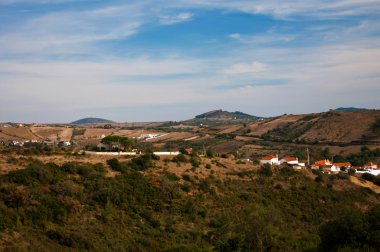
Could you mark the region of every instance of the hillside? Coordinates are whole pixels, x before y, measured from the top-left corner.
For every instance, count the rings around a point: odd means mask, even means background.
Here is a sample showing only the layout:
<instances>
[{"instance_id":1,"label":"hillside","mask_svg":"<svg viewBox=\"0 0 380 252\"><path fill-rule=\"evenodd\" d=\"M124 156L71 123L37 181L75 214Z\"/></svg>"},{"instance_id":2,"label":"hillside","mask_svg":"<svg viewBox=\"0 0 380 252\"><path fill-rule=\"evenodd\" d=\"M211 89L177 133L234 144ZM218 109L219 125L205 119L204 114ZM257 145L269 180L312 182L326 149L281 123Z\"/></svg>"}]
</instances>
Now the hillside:
<instances>
[{"instance_id":1,"label":"hillside","mask_svg":"<svg viewBox=\"0 0 380 252\"><path fill-rule=\"evenodd\" d=\"M181 160L163 161L148 155L128 160L124 158L101 163L72 161L58 164L8 156L3 159L20 167L0 176L0 251L317 251L330 251L342 247L360 250L364 245L370 252L380 245L377 239L373 239L379 230L374 221L380 217L379 196L350 182L347 176L338 177L334 179L324 176L322 182L316 182L313 174L306 172L297 172L285 167L270 170L247 164L236 164L233 160L199 158L184 156ZM339 239L331 239L330 235L338 235ZM352 223L361 223L364 225L349 225Z\"/></svg>"},{"instance_id":2,"label":"hillside","mask_svg":"<svg viewBox=\"0 0 380 252\"><path fill-rule=\"evenodd\" d=\"M99 118L82 118L84 119L80 119L70 123L71 124L77 125L84 124L90 124L107 123L113 123L113 121L105 119Z\"/></svg>"},{"instance_id":3,"label":"hillside","mask_svg":"<svg viewBox=\"0 0 380 252\"><path fill-rule=\"evenodd\" d=\"M255 123L250 126L252 135L258 135L262 134L263 138L269 140L294 141L319 142L347 143L356 142L376 142L380 140L380 136L376 125L377 125L380 119L380 110L358 110L356 111L330 111L325 113L291 116L285 115L272 120L265 121L261 123ZM267 130L264 134L263 127Z\"/></svg>"}]
</instances>

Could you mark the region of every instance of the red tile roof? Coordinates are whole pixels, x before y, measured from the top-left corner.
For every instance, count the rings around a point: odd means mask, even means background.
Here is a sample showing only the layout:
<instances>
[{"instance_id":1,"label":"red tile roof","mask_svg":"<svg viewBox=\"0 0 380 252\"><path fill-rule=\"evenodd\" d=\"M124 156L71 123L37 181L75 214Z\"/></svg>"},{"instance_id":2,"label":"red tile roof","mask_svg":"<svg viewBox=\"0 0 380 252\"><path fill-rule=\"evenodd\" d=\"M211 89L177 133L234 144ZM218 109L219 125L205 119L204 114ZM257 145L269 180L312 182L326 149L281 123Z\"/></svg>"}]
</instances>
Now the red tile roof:
<instances>
[{"instance_id":1,"label":"red tile roof","mask_svg":"<svg viewBox=\"0 0 380 252\"><path fill-rule=\"evenodd\" d=\"M265 157L264 157L260 160L271 160L275 158L277 158L277 156L270 155Z\"/></svg>"},{"instance_id":2,"label":"red tile roof","mask_svg":"<svg viewBox=\"0 0 380 252\"><path fill-rule=\"evenodd\" d=\"M314 164L314 165L319 166L333 165L332 164L329 160L318 160L320 161L316 161Z\"/></svg>"},{"instance_id":3,"label":"red tile roof","mask_svg":"<svg viewBox=\"0 0 380 252\"><path fill-rule=\"evenodd\" d=\"M365 164L365 166L376 166L378 165L372 162L368 162L370 163Z\"/></svg>"},{"instance_id":4,"label":"red tile roof","mask_svg":"<svg viewBox=\"0 0 380 252\"><path fill-rule=\"evenodd\" d=\"M298 159L295 157L285 157L281 159L284 160L287 162L293 161L297 161Z\"/></svg>"},{"instance_id":5,"label":"red tile roof","mask_svg":"<svg viewBox=\"0 0 380 252\"><path fill-rule=\"evenodd\" d=\"M334 166L343 167L350 167L351 165L351 163L349 162L341 162L337 163L333 163Z\"/></svg>"}]
</instances>

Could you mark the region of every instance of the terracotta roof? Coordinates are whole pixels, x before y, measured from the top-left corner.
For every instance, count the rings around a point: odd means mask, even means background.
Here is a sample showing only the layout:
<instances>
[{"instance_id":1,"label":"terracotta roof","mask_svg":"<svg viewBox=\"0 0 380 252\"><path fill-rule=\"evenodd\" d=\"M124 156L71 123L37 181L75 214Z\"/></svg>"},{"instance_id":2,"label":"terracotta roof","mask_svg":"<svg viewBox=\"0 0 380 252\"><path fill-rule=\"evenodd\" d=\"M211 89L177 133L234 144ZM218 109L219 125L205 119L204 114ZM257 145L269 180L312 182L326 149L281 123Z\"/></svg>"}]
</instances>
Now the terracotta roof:
<instances>
[{"instance_id":1,"label":"terracotta roof","mask_svg":"<svg viewBox=\"0 0 380 252\"><path fill-rule=\"evenodd\" d=\"M338 163L333 163L333 165L337 166L342 167L345 166L343 167L347 167L351 166L351 163L349 162L340 162Z\"/></svg>"},{"instance_id":2,"label":"terracotta roof","mask_svg":"<svg viewBox=\"0 0 380 252\"><path fill-rule=\"evenodd\" d=\"M187 153L191 154L193 150L192 148L187 148L185 149Z\"/></svg>"},{"instance_id":3,"label":"terracotta roof","mask_svg":"<svg viewBox=\"0 0 380 252\"><path fill-rule=\"evenodd\" d=\"M297 161L298 159L295 157L285 157L281 159L287 162L293 161Z\"/></svg>"},{"instance_id":4,"label":"terracotta roof","mask_svg":"<svg viewBox=\"0 0 380 252\"><path fill-rule=\"evenodd\" d=\"M275 158L277 158L277 156L270 155L265 157L264 157L260 160L271 160Z\"/></svg>"},{"instance_id":5,"label":"terracotta roof","mask_svg":"<svg viewBox=\"0 0 380 252\"><path fill-rule=\"evenodd\" d=\"M316 161L314 164L314 165L321 166L332 165L331 161L327 160L318 160L320 161Z\"/></svg>"},{"instance_id":6,"label":"terracotta roof","mask_svg":"<svg viewBox=\"0 0 380 252\"><path fill-rule=\"evenodd\" d=\"M370 163L365 164L365 166L376 166L378 165L372 162L368 162Z\"/></svg>"}]
</instances>

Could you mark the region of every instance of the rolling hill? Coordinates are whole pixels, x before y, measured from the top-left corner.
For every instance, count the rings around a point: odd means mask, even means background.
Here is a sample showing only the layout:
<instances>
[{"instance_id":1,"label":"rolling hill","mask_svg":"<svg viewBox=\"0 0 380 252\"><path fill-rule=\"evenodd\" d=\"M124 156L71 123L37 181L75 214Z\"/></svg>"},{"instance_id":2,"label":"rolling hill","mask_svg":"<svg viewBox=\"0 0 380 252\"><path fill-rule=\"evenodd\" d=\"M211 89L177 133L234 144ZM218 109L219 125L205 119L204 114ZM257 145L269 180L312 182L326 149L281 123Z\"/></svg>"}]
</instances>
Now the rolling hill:
<instances>
[{"instance_id":1,"label":"rolling hill","mask_svg":"<svg viewBox=\"0 0 380 252\"><path fill-rule=\"evenodd\" d=\"M217 110L215 110L200 114L196 116L192 119L181 122L182 123L190 125L195 125L204 124L211 125L220 123L224 123L227 124L232 123L249 122L254 121L260 119L260 117L255 116L251 115L238 111L233 112L225 111L221 109Z\"/></svg>"},{"instance_id":2,"label":"rolling hill","mask_svg":"<svg viewBox=\"0 0 380 252\"><path fill-rule=\"evenodd\" d=\"M89 124L106 123L114 123L113 121L105 119L99 118L82 118L84 119L80 119L70 123L71 124L79 125L82 124Z\"/></svg>"},{"instance_id":3,"label":"rolling hill","mask_svg":"<svg viewBox=\"0 0 380 252\"><path fill-rule=\"evenodd\" d=\"M359 142L376 142L380 141L380 135L378 131L375 127L379 124L380 116L380 110L366 110L344 111L336 111L322 113L303 115L286 115L278 117L274 119L261 122L256 122L249 125L251 135L260 136L267 140L288 141L293 142L297 141L316 142L344 143Z\"/></svg>"}]
</instances>

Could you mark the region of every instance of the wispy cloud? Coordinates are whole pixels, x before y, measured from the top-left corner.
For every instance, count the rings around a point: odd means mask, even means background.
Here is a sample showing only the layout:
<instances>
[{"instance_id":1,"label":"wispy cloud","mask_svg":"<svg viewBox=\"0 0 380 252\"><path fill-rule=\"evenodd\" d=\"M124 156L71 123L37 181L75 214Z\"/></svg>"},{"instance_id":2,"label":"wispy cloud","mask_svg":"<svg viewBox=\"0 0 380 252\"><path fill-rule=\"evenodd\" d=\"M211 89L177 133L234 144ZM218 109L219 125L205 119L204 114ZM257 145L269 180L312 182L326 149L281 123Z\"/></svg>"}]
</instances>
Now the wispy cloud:
<instances>
[{"instance_id":1,"label":"wispy cloud","mask_svg":"<svg viewBox=\"0 0 380 252\"><path fill-rule=\"evenodd\" d=\"M191 13L187 12L183 12L178 14L172 15L161 15L159 18L161 24L168 25L179 23L183 22L190 21L194 15Z\"/></svg>"},{"instance_id":2,"label":"wispy cloud","mask_svg":"<svg viewBox=\"0 0 380 252\"><path fill-rule=\"evenodd\" d=\"M264 64L260 62L254 61L255 62L247 63L243 63L235 64L231 66L223 71L226 74L249 74L265 72L267 69L267 65Z\"/></svg>"}]
</instances>

